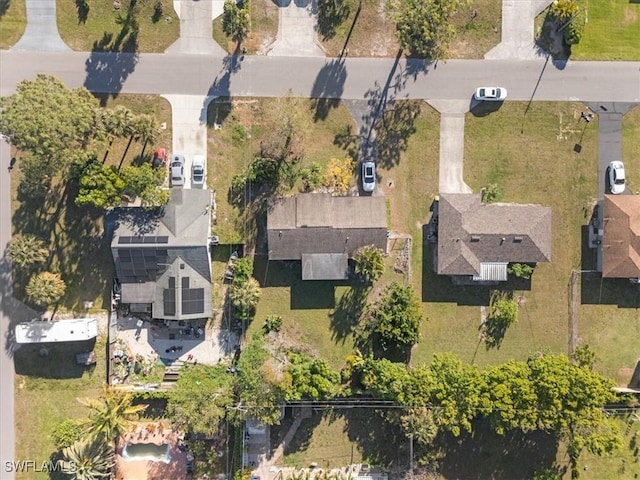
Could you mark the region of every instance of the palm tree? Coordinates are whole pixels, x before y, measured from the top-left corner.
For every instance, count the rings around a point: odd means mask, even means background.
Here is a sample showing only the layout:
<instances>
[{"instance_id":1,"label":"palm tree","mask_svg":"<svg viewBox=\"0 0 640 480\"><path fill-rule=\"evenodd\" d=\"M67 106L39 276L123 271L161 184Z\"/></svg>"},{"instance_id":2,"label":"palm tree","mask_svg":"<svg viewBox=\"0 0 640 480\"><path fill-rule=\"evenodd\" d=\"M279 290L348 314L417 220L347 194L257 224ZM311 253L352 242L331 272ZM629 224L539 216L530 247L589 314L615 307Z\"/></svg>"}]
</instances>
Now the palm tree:
<instances>
[{"instance_id":1,"label":"palm tree","mask_svg":"<svg viewBox=\"0 0 640 480\"><path fill-rule=\"evenodd\" d=\"M144 411L147 405L132 405L133 397L130 395L110 388L104 384L102 399L78 399L79 402L89 408L91 412L85 426L86 432L94 438L101 437L109 444L129 427L131 421L138 412Z\"/></svg>"},{"instance_id":2,"label":"palm tree","mask_svg":"<svg viewBox=\"0 0 640 480\"><path fill-rule=\"evenodd\" d=\"M27 270L36 265L46 262L50 253L42 240L33 235L25 234L14 236L9 243L8 248L8 256L13 265L22 270Z\"/></svg>"},{"instance_id":3,"label":"palm tree","mask_svg":"<svg viewBox=\"0 0 640 480\"><path fill-rule=\"evenodd\" d=\"M129 135L132 129L132 125L134 121L134 115L128 108L122 105L118 105L112 109L104 111L101 121L105 133L109 141L109 143L103 159L103 163L105 162L115 138L122 138Z\"/></svg>"},{"instance_id":4,"label":"palm tree","mask_svg":"<svg viewBox=\"0 0 640 480\"><path fill-rule=\"evenodd\" d=\"M360 248L356 251L353 258L355 263L355 271L366 283L372 283L379 279L384 272L384 252L373 245L368 245Z\"/></svg>"},{"instance_id":5,"label":"palm tree","mask_svg":"<svg viewBox=\"0 0 640 480\"><path fill-rule=\"evenodd\" d=\"M147 145L156 141L156 139L160 132L159 126L156 119L153 115L141 114L136 117L135 126L137 136L143 144L141 155L143 157Z\"/></svg>"},{"instance_id":6,"label":"palm tree","mask_svg":"<svg viewBox=\"0 0 640 480\"><path fill-rule=\"evenodd\" d=\"M241 282L234 282L234 283L229 290L229 298L234 308L238 311L239 317L243 320L247 320L254 312L260 298L261 292L258 282L254 278L250 278Z\"/></svg>"},{"instance_id":7,"label":"palm tree","mask_svg":"<svg viewBox=\"0 0 640 480\"><path fill-rule=\"evenodd\" d=\"M85 438L75 443L71 446L63 449L63 453L62 468L64 472L69 472L74 480L94 480L100 478L109 478L112 470L115 464L115 456L114 449L101 438Z\"/></svg>"},{"instance_id":8,"label":"palm tree","mask_svg":"<svg viewBox=\"0 0 640 480\"><path fill-rule=\"evenodd\" d=\"M48 272L45 271L31 277L26 287L26 294L28 299L34 304L41 307L45 307L58 302L64 296L66 289L66 283L61 279L60 274Z\"/></svg>"}]
</instances>

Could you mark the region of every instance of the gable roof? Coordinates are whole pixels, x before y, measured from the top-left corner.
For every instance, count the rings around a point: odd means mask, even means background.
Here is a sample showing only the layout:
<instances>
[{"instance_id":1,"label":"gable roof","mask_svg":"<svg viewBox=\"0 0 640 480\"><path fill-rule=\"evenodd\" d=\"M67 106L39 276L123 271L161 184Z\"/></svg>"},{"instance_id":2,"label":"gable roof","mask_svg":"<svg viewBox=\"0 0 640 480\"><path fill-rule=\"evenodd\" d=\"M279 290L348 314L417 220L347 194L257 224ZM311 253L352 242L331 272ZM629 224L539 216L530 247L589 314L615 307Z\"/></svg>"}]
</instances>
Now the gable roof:
<instances>
[{"instance_id":1,"label":"gable roof","mask_svg":"<svg viewBox=\"0 0 640 480\"><path fill-rule=\"evenodd\" d=\"M604 206L603 264L603 278L635 278L640 277L640 195L605 195Z\"/></svg>"},{"instance_id":2,"label":"gable roof","mask_svg":"<svg viewBox=\"0 0 640 480\"><path fill-rule=\"evenodd\" d=\"M354 197L334 197L329 194L307 193L285 198L278 198L271 201L267 216L267 229L269 256L270 260L301 260L303 254L347 254L350 258L356 249L366 245L373 245L386 251L386 241L387 229L385 200L383 196Z\"/></svg>"},{"instance_id":3,"label":"gable roof","mask_svg":"<svg viewBox=\"0 0 640 480\"><path fill-rule=\"evenodd\" d=\"M171 271L179 263L186 272L181 275L186 278L198 279L198 283L206 282L210 290L211 274L209 247L211 191L196 189L172 189L169 203L162 209L148 210L138 207L119 208L115 210L115 226L111 247L117 274L122 286L122 301L126 303L153 303L154 317L159 318L188 319L193 316L185 315L179 307L174 315L166 315L162 307L164 292L168 288L167 272ZM211 317L210 292L205 297L205 314L194 318Z\"/></svg>"},{"instance_id":4,"label":"gable roof","mask_svg":"<svg viewBox=\"0 0 640 480\"><path fill-rule=\"evenodd\" d=\"M448 275L481 275L481 263L490 262L519 262L534 263L551 261L551 208L542 206L505 203L482 204L480 194L441 194L438 208L438 258L437 273Z\"/></svg>"}]
</instances>

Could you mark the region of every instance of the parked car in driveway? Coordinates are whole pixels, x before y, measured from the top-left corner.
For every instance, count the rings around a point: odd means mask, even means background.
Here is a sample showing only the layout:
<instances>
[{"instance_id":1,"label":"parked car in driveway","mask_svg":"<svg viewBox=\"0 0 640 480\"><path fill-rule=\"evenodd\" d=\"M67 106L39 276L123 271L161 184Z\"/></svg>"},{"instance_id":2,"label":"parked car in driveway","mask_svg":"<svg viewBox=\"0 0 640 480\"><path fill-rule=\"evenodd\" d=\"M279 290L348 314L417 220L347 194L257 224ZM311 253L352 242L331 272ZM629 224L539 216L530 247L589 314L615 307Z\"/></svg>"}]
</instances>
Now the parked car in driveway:
<instances>
[{"instance_id":1,"label":"parked car in driveway","mask_svg":"<svg viewBox=\"0 0 640 480\"><path fill-rule=\"evenodd\" d=\"M612 161L609 165L608 169L609 177L609 183L610 189L612 194L620 194L624 192L626 187L625 182L625 169L622 161Z\"/></svg>"},{"instance_id":2,"label":"parked car in driveway","mask_svg":"<svg viewBox=\"0 0 640 480\"><path fill-rule=\"evenodd\" d=\"M480 87L476 89L474 95L474 99L481 101L501 101L505 100L507 96L507 92L506 88L500 87Z\"/></svg>"},{"instance_id":3,"label":"parked car in driveway","mask_svg":"<svg viewBox=\"0 0 640 480\"><path fill-rule=\"evenodd\" d=\"M375 190L376 182L376 176L375 163L371 161L367 161L362 163L362 183L363 191L368 192L372 192Z\"/></svg>"},{"instance_id":4,"label":"parked car in driveway","mask_svg":"<svg viewBox=\"0 0 640 480\"><path fill-rule=\"evenodd\" d=\"M185 162L183 156L179 154L173 154L172 157L170 167L170 174L171 186L182 186L185 184L184 167Z\"/></svg>"},{"instance_id":5,"label":"parked car in driveway","mask_svg":"<svg viewBox=\"0 0 640 480\"><path fill-rule=\"evenodd\" d=\"M205 182L206 170L205 159L204 155L194 155L192 163L192 184L198 186L203 186Z\"/></svg>"}]
</instances>

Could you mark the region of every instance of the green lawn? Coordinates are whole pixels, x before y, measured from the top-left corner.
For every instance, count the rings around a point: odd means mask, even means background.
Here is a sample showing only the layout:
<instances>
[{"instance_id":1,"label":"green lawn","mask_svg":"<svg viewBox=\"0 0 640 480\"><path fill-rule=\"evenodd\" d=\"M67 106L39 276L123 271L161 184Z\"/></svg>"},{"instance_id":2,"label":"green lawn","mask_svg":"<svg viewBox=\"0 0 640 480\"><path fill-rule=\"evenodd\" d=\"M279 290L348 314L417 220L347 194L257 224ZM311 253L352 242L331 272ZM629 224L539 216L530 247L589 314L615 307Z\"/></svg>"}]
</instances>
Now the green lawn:
<instances>
[{"instance_id":1,"label":"green lawn","mask_svg":"<svg viewBox=\"0 0 640 480\"><path fill-rule=\"evenodd\" d=\"M50 435L54 426L63 420L69 418L82 418L88 411L75 399L88 397L95 398L100 395L102 385L106 380L106 339L102 337L95 341L47 345L48 355L44 357L39 354L42 345L25 345L15 353L15 366L16 370L15 385L16 455L17 459L28 459L40 464L48 459L56 450ZM93 349L97 353L97 364L93 367L83 367L76 365L74 354ZM48 473L32 473L17 476L22 479L49 479Z\"/></svg>"},{"instance_id":2,"label":"green lawn","mask_svg":"<svg viewBox=\"0 0 640 480\"><path fill-rule=\"evenodd\" d=\"M633 0L585 0L587 11L588 22L585 27L583 36L579 44L572 47L571 58L575 60L640 60L640 3Z\"/></svg>"},{"instance_id":3,"label":"green lawn","mask_svg":"<svg viewBox=\"0 0 640 480\"><path fill-rule=\"evenodd\" d=\"M113 7L114 2L101 0L87 0L90 9L85 12L78 8L76 2L69 0L56 0L58 28L63 40L73 49L79 51L162 52L179 37L179 20L173 8L173 2L169 0L161 0L164 12L159 16L154 16L155 1L137 1L133 9L128 8L130 0L121 0L121 8L117 10Z\"/></svg>"},{"instance_id":4,"label":"green lawn","mask_svg":"<svg viewBox=\"0 0 640 480\"><path fill-rule=\"evenodd\" d=\"M0 2L0 49L7 49L14 45L19 39L23 33L26 27L26 11L25 0L14 0L6 1Z\"/></svg>"}]
</instances>

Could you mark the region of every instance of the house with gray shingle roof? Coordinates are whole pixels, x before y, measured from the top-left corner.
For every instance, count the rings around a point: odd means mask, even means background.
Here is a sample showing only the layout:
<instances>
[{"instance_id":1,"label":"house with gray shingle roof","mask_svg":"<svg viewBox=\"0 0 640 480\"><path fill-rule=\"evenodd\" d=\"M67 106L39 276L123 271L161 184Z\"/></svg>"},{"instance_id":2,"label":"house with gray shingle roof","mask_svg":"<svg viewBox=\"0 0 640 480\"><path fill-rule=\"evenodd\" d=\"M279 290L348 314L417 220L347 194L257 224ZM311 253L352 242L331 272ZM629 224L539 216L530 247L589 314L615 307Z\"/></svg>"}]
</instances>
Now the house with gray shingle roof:
<instances>
[{"instance_id":1,"label":"house with gray shingle roof","mask_svg":"<svg viewBox=\"0 0 640 480\"><path fill-rule=\"evenodd\" d=\"M172 189L169 203L162 209L149 210L139 207L127 207L114 209L115 226L111 244L111 249L118 278L121 284L121 302L130 305L131 310L151 312L153 318L173 320L192 320L212 317L211 282L211 265L209 253L210 225L212 197L210 190L192 189Z\"/></svg>"},{"instance_id":2,"label":"house with gray shingle roof","mask_svg":"<svg viewBox=\"0 0 640 480\"><path fill-rule=\"evenodd\" d=\"M298 260L302 262L302 280L333 280L346 279L348 275L348 260L358 248L371 244L386 252L387 234L387 224L385 199L381 196L366 196L335 197L325 193L306 193L291 197L274 199L270 202L267 217L268 260Z\"/></svg>"},{"instance_id":3,"label":"house with gray shingle roof","mask_svg":"<svg viewBox=\"0 0 640 480\"><path fill-rule=\"evenodd\" d=\"M603 251L602 277L607 278L640 278L640 195L605 195L604 206L604 229L602 246Z\"/></svg>"},{"instance_id":4,"label":"house with gray shingle roof","mask_svg":"<svg viewBox=\"0 0 640 480\"><path fill-rule=\"evenodd\" d=\"M509 263L530 263L549 262L551 258L551 208L537 205L505 203L482 203L480 194L441 194L438 206L437 273L443 275L469 277L477 281L507 281L507 267Z\"/></svg>"}]
</instances>

